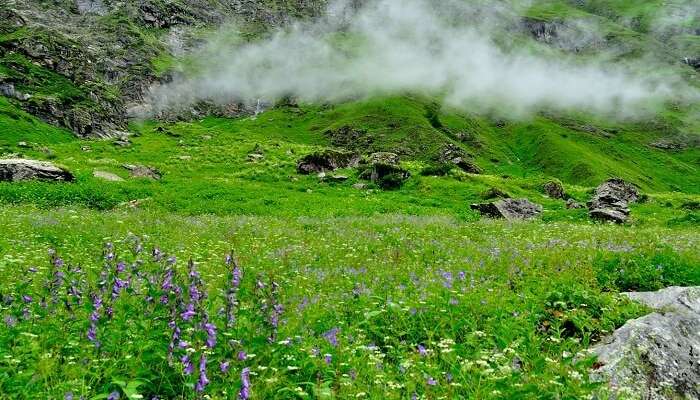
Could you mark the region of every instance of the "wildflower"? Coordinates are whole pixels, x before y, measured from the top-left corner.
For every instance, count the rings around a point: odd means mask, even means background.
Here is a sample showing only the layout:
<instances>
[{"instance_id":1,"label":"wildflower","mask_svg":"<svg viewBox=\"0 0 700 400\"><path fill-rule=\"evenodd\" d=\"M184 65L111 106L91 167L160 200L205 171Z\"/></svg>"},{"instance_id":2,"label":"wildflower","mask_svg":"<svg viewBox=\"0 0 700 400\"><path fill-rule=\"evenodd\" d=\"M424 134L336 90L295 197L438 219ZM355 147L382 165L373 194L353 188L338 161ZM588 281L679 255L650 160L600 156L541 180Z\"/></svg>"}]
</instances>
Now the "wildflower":
<instances>
[{"instance_id":1,"label":"wildflower","mask_svg":"<svg viewBox=\"0 0 700 400\"><path fill-rule=\"evenodd\" d=\"M243 361L247 359L247 355L245 351L239 351L237 357L237 358L239 361Z\"/></svg>"},{"instance_id":2,"label":"wildflower","mask_svg":"<svg viewBox=\"0 0 700 400\"><path fill-rule=\"evenodd\" d=\"M64 396L64 400L73 400L74 397L72 392L66 392Z\"/></svg>"},{"instance_id":3,"label":"wildflower","mask_svg":"<svg viewBox=\"0 0 700 400\"><path fill-rule=\"evenodd\" d=\"M424 357L428 355L428 351L427 350L423 345L419 344L418 347L418 352L420 356Z\"/></svg>"},{"instance_id":4,"label":"wildflower","mask_svg":"<svg viewBox=\"0 0 700 400\"><path fill-rule=\"evenodd\" d=\"M207 347L212 348L216 345L216 327L214 324L210 323L205 323L204 325L204 329L207 334L207 338L206 343Z\"/></svg>"},{"instance_id":5,"label":"wildflower","mask_svg":"<svg viewBox=\"0 0 700 400\"><path fill-rule=\"evenodd\" d=\"M340 330L339 328L335 327L323 334L324 338L334 347L338 347L338 342L337 335Z\"/></svg>"},{"instance_id":6,"label":"wildflower","mask_svg":"<svg viewBox=\"0 0 700 400\"><path fill-rule=\"evenodd\" d=\"M194 368L193 364L188 355L184 354L180 359L182 364L184 368L184 372L186 375L190 375L194 372Z\"/></svg>"},{"instance_id":7,"label":"wildflower","mask_svg":"<svg viewBox=\"0 0 700 400\"><path fill-rule=\"evenodd\" d=\"M206 375L206 364L207 360L205 355L202 355L200 359L199 368L200 375L197 383L195 389L198 392L203 392L206 386L208 385L209 381Z\"/></svg>"},{"instance_id":8,"label":"wildflower","mask_svg":"<svg viewBox=\"0 0 700 400\"><path fill-rule=\"evenodd\" d=\"M114 392L110 393L107 399L108 400L116 400L120 399L120 393L117 391L112 391Z\"/></svg>"},{"instance_id":9,"label":"wildflower","mask_svg":"<svg viewBox=\"0 0 700 400\"><path fill-rule=\"evenodd\" d=\"M332 355L330 354L325 354L324 359L325 363L328 365L330 365L332 361Z\"/></svg>"},{"instance_id":10,"label":"wildflower","mask_svg":"<svg viewBox=\"0 0 700 400\"><path fill-rule=\"evenodd\" d=\"M228 373L228 372L230 368L230 362L228 361L224 361L226 362L221 362L219 366L220 367L220 371L225 374Z\"/></svg>"},{"instance_id":11,"label":"wildflower","mask_svg":"<svg viewBox=\"0 0 700 400\"><path fill-rule=\"evenodd\" d=\"M250 368L247 367L242 370L241 375L241 388L238 396L240 400L248 400L250 397Z\"/></svg>"},{"instance_id":12,"label":"wildflower","mask_svg":"<svg viewBox=\"0 0 700 400\"><path fill-rule=\"evenodd\" d=\"M431 377L428 377L427 382L428 385L431 386L435 386L437 385L437 381Z\"/></svg>"},{"instance_id":13,"label":"wildflower","mask_svg":"<svg viewBox=\"0 0 700 400\"><path fill-rule=\"evenodd\" d=\"M31 296L27 295L23 295L22 297L23 301L27 303L31 303L33 299L32 298Z\"/></svg>"},{"instance_id":14,"label":"wildflower","mask_svg":"<svg viewBox=\"0 0 700 400\"><path fill-rule=\"evenodd\" d=\"M185 321L190 321L196 314L195 309L194 311L194 306L191 302L186 306L186 310L181 314L181 318Z\"/></svg>"}]
</instances>

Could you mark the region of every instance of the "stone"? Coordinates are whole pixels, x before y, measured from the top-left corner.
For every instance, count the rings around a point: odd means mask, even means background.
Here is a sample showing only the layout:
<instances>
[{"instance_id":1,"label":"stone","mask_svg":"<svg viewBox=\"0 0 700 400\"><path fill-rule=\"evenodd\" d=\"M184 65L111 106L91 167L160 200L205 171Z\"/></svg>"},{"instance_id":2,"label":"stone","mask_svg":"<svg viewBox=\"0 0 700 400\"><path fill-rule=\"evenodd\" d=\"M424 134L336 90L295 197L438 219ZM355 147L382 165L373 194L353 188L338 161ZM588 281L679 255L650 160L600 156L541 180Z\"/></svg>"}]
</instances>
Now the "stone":
<instances>
[{"instance_id":1,"label":"stone","mask_svg":"<svg viewBox=\"0 0 700 400\"><path fill-rule=\"evenodd\" d=\"M575 200L571 198L567 200L566 204L566 208L569 209L581 209L585 207L585 205L576 201L576 200Z\"/></svg>"},{"instance_id":2,"label":"stone","mask_svg":"<svg viewBox=\"0 0 700 400\"><path fill-rule=\"evenodd\" d=\"M508 220L528 219L536 217L541 213L543 209L541 205L536 204L526 199L504 199L491 203L473 204L471 205L471 209L475 210L481 213L482 215L494 218L504 218Z\"/></svg>"},{"instance_id":3,"label":"stone","mask_svg":"<svg viewBox=\"0 0 700 400\"><path fill-rule=\"evenodd\" d=\"M374 161L360 176L361 178L368 179L383 189L390 190L400 188L406 180L410 179L411 173L397 164L386 163L379 161Z\"/></svg>"},{"instance_id":4,"label":"stone","mask_svg":"<svg viewBox=\"0 0 700 400\"><path fill-rule=\"evenodd\" d=\"M160 180L162 176L160 172L156 168L146 166L138 165L124 164L122 167L130 171L130 176L134 178L147 178L156 180Z\"/></svg>"},{"instance_id":5,"label":"stone","mask_svg":"<svg viewBox=\"0 0 700 400\"><path fill-rule=\"evenodd\" d=\"M543 186L544 193L548 196L553 199L565 199L565 192L563 186L560 182L556 181L548 181Z\"/></svg>"},{"instance_id":6,"label":"stone","mask_svg":"<svg viewBox=\"0 0 700 400\"><path fill-rule=\"evenodd\" d=\"M630 213L628 206L630 202L636 202L640 197L638 190L634 185L618 178L614 178L609 180L598 186L592 199L588 204L589 210L589 216L594 219L619 223L624 223L628 220Z\"/></svg>"},{"instance_id":7,"label":"stone","mask_svg":"<svg viewBox=\"0 0 700 400\"><path fill-rule=\"evenodd\" d=\"M437 159L439 162L452 164L458 167L465 172L475 174L480 174L482 171L480 167L473 162L468 154L461 148L453 144L446 144L440 152Z\"/></svg>"},{"instance_id":8,"label":"stone","mask_svg":"<svg viewBox=\"0 0 700 400\"><path fill-rule=\"evenodd\" d=\"M13 182L29 180L58 181L64 181L69 182L74 180L74 176L68 171L49 162L27 159L21 159L15 158L13 159L0 159L0 181L9 181Z\"/></svg>"},{"instance_id":9,"label":"stone","mask_svg":"<svg viewBox=\"0 0 700 400\"><path fill-rule=\"evenodd\" d=\"M247 155L247 161L250 162L258 162L263 160L265 155L257 153L252 153Z\"/></svg>"},{"instance_id":10,"label":"stone","mask_svg":"<svg viewBox=\"0 0 700 400\"><path fill-rule=\"evenodd\" d=\"M370 164L380 163L384 164L393 165L398 165L400 161L400 157L396 153L388 152L376 152L378 153L373 153L368 156L366 162Z\"/></svg>"},{"instance_id":11,"label":"stone","mask_svg":"<svg viewBox=\"0 0 700 400\"><path fill-rule=\"evenodd\" d=\"M353 188L359 190L364 190L368 188L367 184L361 183L357 183L352 185Z\"/></svg>"},{"instance_id":12,"label":"stone","mask_svg":"<svg viewBox=\"0 0 700 400\"><path fill-rule=\"evenodd\" d=\"M640 302L656 310L654 313L629 321L590 351L599 359L590 375L593 380L608 383L608 388L614 397L639 398L655 400L676 399L700 399L700 287L670 287L657 292L627 293L622 294L633 300Z\"/></svg>"},{"instance_id":13,"label":"stone","mask_svg":"<svg viewBox=\"0 0 700 400\"><path fill-rule=\"evenodd\" d=\"M100 179L107 181L114 182L119 182L124 181L124 179L117 175L112 173L103 171L102 171L97 170L93 171L93 176Z\"/></svg>"},{"instance_id":14,"label":"stone","mask_svg":"<svg viewBox=\"0 0 700 400\"><path fill-rule=\"evenodd\" d=\"M318 173L328 171L333 171L342 168L348 168L357 166L360 160L360 156L356 153L334 150L324 150L307 155L300 160L297 165L297 173L309 175L307 174Z\"/></svg>"}]
</instances>

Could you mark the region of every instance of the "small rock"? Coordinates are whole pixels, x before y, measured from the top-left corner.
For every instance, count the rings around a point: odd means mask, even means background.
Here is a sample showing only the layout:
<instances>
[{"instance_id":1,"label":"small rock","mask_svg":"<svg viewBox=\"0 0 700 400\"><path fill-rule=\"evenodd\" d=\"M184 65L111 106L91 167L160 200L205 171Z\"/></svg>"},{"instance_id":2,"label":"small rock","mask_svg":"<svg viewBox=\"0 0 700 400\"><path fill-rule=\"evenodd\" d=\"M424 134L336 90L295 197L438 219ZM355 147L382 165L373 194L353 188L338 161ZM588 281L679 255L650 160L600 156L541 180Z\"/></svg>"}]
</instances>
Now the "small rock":
<instances>
[{"instance_id":1,"label":"small rock","mask_svg":"<svg viewBox=\"0 0 700 400\"><path fill-rule=\"evenodd\" d=\"M543 189L545 193L548 196L553 199L565 199L565 192L563 186L560 182L556 181L549 181L543 185Z\"/></svg>"},{"instance_id":2,"label":"small rock","mask_svg":"<svg viewBox=\"0 0 700 400\"><path fill-rule=\"evenodd\" d=\"M566 208L569 209L581 209L585 207L586 206L582 204L571 198L567 200L566 204Z\"/></svg>"},{"instance_id":3,"label":"small rock","mask_svg":"<svg viewBox=\"0 0 700 400\"><path fill-rule=\"evenodd\" d=\"M362 183L357 183L352 186L355 189L359 190L363 190L367 189L368 186L366 184Z\"/></svg>"},{"instance_id":4,"label":"small rock","mask_svg":"<svg viewBox=\"0 0 700 400\"><path fill-rule=\"evenodd\" d=\"M250 162L258 162L263 160L265 155L256 153L252 153L247 155L247 161Z\"/></svg>"},{"instance_id":5,"label":"small rock","mask_svg":"<svg viewBox=\"0 0 700 400\"><path fill-rule=\"evenodd\" d=\"M389 152L378 152L370 154L366 161L368 164L372 164L379 163L390 165L398 165L400 161L400 157L397 154Z\"/></svg>"},{"instance_id":6,"label":"small rock","mask_svg":"<svg viewBox=\"0 0 700 400\"><path fill-rule=\"evenodd\" d=\"M109 172L95 170L94 172L93 170L93 176L100 179L107 181L116 182L124 181L124 179L117 175Z\"/></svg>"},{"instance_id":7,"label":"small rock","mask_svg":"<svg viewBox=\"0 0 700 400\"><path fill-rule=\"evenodd\" d=\"M14 182L18 181L31 180L58 181L73 181L74 177L70 172L49 162L26 159L0 159L0 181L9 181Z\"/></svg>"},{"instance_id":8,"label":"small rock","mask_svg":"<svg viewBox=\"0 0 700 400\"><path fill-rule=\"evenodd\" d=\"M147 178L156 180L160 180L162 175L158 170L152 167L138 165L124 164L122 167L130 171L130 176L134 178Z\"/></svg>"},{"instance_id":9,"label":"small rock","mask_svg":"<svg viewBox=\"0 0 700 400\"><path fill-rule=\"evenodd\" d=\"M479 211L482 215L494 218L504 218L509 220L528 219L538 216L542 211L542 206L531 202L526 199L503 199L496 202L479 204L472 204L471 207L474 210Z\"/></svg>"},{"instance_id":10,"label":"small rock","mask_svg":"<svg viewBox=\"0 0 700 400\"><path fill-rule=\"evenodd\" d=\"M474 163L466 152L461 148L453 144L447 144L441 151L438 157L438 161L440 162L453 164L461 169L465 172L474 174L478 174L482 173L481 168Z\"/></svg>"}]
</instances>

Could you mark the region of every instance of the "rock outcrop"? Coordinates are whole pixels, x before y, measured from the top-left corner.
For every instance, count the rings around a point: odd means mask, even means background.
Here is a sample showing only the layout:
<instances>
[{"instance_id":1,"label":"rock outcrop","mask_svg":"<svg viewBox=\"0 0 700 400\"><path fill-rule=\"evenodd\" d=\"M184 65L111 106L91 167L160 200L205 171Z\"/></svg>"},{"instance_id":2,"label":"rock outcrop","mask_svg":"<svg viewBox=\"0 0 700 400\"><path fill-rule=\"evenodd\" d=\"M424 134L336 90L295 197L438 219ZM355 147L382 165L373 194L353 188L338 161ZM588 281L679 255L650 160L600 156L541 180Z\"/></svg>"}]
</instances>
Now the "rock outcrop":
<instances>
[{"instance_id":1,"label":"rock outcrop","mask_svg":"<svg viewBox=\"0 0 700 400\"><path fill-rule=\"evenodd\" d=\"M509 220L528 219L536 217L542 212L542 206L534 203L526 199L503 199L498 201L490 203L474 204L471 205L471 209L475 210L481 213L482 215L494 218L504 218Z\"/></svg>"},{"instance_id":2,"label":"rock outcrop","mask_svg":"<svg viewBox=\"0 0 700 400\"><path fill-rule=\"evenodd\" d=\"M9 181L13 182L31 180L56 181L73 181L74 177L70 172L49 162L26 159L0 159L0 181Z\"/></svg>"},{"instance_id":3,"label":"rock outcrop","mask_svg":"<svg viewBox=\"0 0 700 400\"><path fill-rule=\"evenodd\" d=\"M631 299L643 303L657 311L652 314L630 321L599 345L593 348L592 352L598 357L598 368L592 372L592 379L609 382L609 388L613 395L652 400L691 399L700 399L700 287L685 288L679 287L671 287L657 292L631 293L623 294Z\"/></svg>"},{"instance_id":4,"label":"rock outcrop","mask_svg":"<svg viewBox=\"0 0 700 400\"><path fill-rule=\"evenodd\" d=\"M360 161L360 157L357 153L335 150L325 150L309 154L303 157L297 164L297 169L298 173L303 174L322 173L320 172L333 171L342 168L347 168L356 167Z\"/></svg>"},{"instance_id":5,"label":"rock outcrop","mask_svg":"<svg viewBox=\"0 0 700 400\"><path fill-rule=\"evenodd\" d=\"M592 199L588 204L590 217L594 219L619 223L627 222L630 212L628 207L630 203L637 201L639 197L639 193L637 189L634 185L624 181L625 180L615 178L607 181L600 185L596 190Z\"/></svg>"},{"instance_id":6,"label":"rock outcrop","mask_svg":"<svg viewBox=\"0 0 700 400\"><path fill-rule=\"evenodd\" d=\"M156 180L161 180L162 174L155 168L147 166L139 165L124 164L123 167L129 171L132 178L146 178Z\"/></svg>"}]
</instances>

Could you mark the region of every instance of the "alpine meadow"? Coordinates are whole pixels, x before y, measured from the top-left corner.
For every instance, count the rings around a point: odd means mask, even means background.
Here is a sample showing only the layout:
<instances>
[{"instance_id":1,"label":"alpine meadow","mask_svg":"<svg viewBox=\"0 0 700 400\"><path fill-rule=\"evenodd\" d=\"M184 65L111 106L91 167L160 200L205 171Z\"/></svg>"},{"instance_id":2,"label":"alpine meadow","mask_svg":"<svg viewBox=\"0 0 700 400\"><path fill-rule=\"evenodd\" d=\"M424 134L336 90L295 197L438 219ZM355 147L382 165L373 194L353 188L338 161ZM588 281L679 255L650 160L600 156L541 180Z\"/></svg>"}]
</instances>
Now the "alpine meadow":
<instances>
[{"instance_id":1,"label":"alpine meadow","mask_svg":"<svg viewBox=\"0 0 700 400\"><path fill-rule=\"evenodd\" d=\"M411 399L700 400L700 2L685 0L0 0L0 399L109 400Z\"/></svg>"}]
</instances>

